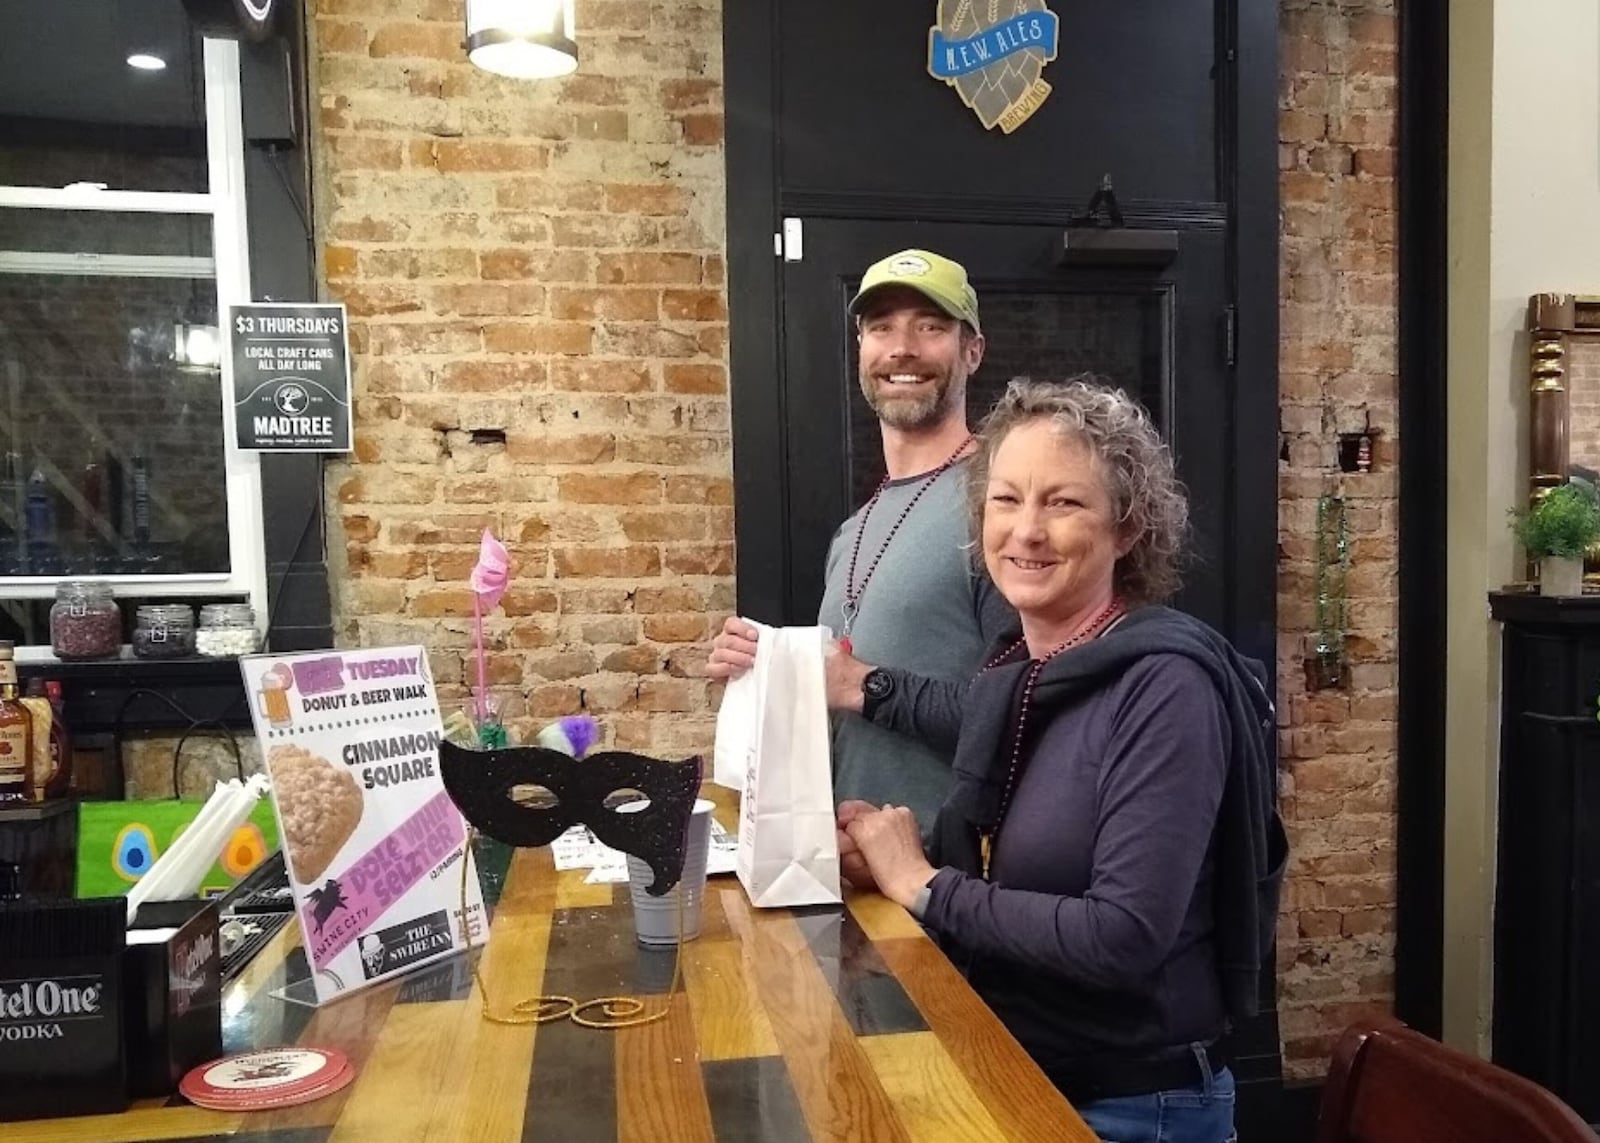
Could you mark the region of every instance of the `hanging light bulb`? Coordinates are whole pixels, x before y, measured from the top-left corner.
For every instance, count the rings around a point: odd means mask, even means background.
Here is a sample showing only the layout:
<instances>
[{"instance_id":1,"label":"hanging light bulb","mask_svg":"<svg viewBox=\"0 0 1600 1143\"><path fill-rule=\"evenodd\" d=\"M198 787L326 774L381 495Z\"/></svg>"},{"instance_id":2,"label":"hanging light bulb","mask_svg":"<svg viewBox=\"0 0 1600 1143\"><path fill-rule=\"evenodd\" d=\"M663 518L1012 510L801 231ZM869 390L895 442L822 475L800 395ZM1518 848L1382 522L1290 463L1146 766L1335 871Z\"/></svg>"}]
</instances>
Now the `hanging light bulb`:
<instances>
[{"instance_id":1,"label":"hanging light bulb","mask_svg":"<svg viewBox=\"0 0 1600 1143\"><path fill-rule=\"evenodd\" d=\"M192 297L173 328L172 362L181 371L189 374L219 371L223 347L220 332L211 313L196 298Z\"/></svg>"},{"instance_id":2,"label":"hanging light bulb","mask_svg":"<svg viewBox=\"0 0 1600 1143\"><path fill-rule=\"evenodd\" d=\"M216 370L221 364L221 342L216 325L184 321L178 324L175 330L174 360L180 369L199 372Z\"/></svg>"},{"instance_id":3,"label":"hanging light bulb","mask_svg":"<svg viewBox=\"0 0 1600 1143\"><path fill-rule=\"evenodd\" d=\"M578 52L574 38L574 0L466 0L466 45L470 62L488 71L513 78L550 78L569 74L577 68Z\"/></svg>"}]
</instances>

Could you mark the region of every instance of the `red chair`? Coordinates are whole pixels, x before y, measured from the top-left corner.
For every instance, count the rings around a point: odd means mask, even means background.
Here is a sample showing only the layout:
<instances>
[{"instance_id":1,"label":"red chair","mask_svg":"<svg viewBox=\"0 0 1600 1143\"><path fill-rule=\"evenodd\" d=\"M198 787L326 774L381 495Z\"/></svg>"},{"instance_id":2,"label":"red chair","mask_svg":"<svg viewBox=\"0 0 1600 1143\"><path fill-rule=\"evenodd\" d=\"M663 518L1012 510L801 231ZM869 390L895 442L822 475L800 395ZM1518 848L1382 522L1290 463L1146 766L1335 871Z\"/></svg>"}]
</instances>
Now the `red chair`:
<instances>
[{"instance_id":1,"label":"red chair","mask_svg":"<svg viewBox=\"0 0 1600 1143\"><path fill-rule=\"evenodd\" d=\"M1320 1105L1317 1143L1597 1143L1597 1136L1571 1109L1543 1087L1506 1070L1450 1048L1396 1023L1354 1026L1345 1032L1337 1047Z\"/></svg>"}]
</instances>

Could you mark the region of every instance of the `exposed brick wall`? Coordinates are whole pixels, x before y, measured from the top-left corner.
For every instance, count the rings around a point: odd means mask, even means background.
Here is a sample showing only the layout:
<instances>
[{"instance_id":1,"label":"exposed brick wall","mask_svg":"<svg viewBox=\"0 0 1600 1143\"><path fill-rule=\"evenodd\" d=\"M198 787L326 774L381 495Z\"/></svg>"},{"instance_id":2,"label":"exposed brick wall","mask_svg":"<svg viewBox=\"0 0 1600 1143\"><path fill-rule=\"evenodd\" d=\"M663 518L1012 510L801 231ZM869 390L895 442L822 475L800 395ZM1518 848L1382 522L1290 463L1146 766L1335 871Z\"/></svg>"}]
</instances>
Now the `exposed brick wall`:
<instances>
[{"instance_id":1,"label":"exposed brick wall","mask_svg":"<svg viewBox=\"0 0 1600 1143\"><path fill-rule=\"evenodd\" d=\"M353 460L330 470L329 501L337 505L331 567L340 637L349 644L426 643L447 707L466 696L472 607L466 584L481 529L491 525L511 548L517 584L488 623L490 684L519 735L580 708L600 715L614 743L677 755L709 747L713 714L702 662L714 619L732 609L733 532L724 280L720 0L579 0L582 72L566 80L525 83L492 77L464 61L460 0L317 0L314 5L322 253L330 293L348 303L357 377L357 435ZM504 443L485 443L484 429L504 432Z\"/></svg>"},{"instance_id":2,"label":"exposed brick wall","mask_svg":"<svg viewBox=\"0 0 1600 1143\"><path fill-rule=\"evenodd\" d=\"M241 767L246 777L262 771L262 755L253 736L247 732L235 732L234 740L240 750L237 764L231 746L223 734L212 732L193 736L183 741L177 773L177 790L182 798L202 800L209 796L217 782L237 777ZM174 755L180 740L170 734L132 734L122 742L122 754L126 796L130 799L166 799L174 796Z\"/></svg>"},{"instance_id":3,"label":"exposed brick wall","mask_svg":"<svg viewBox=\"0 0 1600 1143\"><path fill-rule=\"evenodd\" d=\"M1279 659L1285 806L1294 854L1280 928L1280 1006L1287 1072L1297 1077L1320 1073L1339 1030L1359 1016L1392 1008L1395 899L1397 534L1396 463L1396 5L1394 0L1282 0L1280 154L1282 203L1281 422L1287 458L1280 465ZM1350 532L1348 689L1307 693L1302 665L1313 621L1315 583L1312 547L1318 498L1327 493L1345 498ZM1378 436L1371 473L1341 475L1336 456L1337 433L1362 428L1369 416Z\"/></svg>"}]
</instances>

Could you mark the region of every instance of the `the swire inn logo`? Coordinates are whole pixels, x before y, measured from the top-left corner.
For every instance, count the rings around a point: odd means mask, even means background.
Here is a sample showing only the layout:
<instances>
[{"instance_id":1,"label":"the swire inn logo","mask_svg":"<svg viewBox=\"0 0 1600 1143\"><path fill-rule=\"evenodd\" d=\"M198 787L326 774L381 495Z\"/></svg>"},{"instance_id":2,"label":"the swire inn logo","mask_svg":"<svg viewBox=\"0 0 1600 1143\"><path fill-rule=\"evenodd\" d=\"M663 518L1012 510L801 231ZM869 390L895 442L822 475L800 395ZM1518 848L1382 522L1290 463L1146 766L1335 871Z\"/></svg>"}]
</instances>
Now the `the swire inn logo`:
<instances>
[{"instance_id":1,"label":"the swire inn logo","mask_svg":"<svg viewBox=\"0 0 1600 1143\"><path fill-rule=\"evenodd\" d=\"M1008 134L1016 130L1043 104L1053 88L1042 78L1043 67L1056 58L1060 21L1042 0L939 0L936 26L929 30L929 73L955 88L965 104L975 112L986 129L997 127Z\"/></svg>"}]
</instances>

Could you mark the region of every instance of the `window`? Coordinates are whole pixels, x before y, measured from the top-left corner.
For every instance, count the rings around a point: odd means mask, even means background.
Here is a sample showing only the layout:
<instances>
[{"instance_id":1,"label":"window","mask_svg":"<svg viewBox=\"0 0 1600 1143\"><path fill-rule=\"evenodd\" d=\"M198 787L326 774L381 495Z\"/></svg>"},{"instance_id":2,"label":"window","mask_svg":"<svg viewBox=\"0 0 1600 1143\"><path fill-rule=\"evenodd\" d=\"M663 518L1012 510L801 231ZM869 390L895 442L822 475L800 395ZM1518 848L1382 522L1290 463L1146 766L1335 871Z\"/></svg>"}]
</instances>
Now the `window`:
<instances>
[{"instance_id":1,"label":"window","mask_svg":"<svg viewBox=\"0 0 1600 1143\"><path fill-rule=\"evenodd\" d=\"M47 604L61 578L101 579L127 599L166 596L248 599L266 617L259 464L256 455L237 451L231 430L231 378L218 318L230 304L249 300L238 47L231 41L202 38L190 27L181 0L120 0L62 5L46 0L10 0L0 8L0 242L0 636L26 644L48 643ZM160 60L162 68L132 66L128 58L140 54Z\"/></svg>"}]
</instances>

